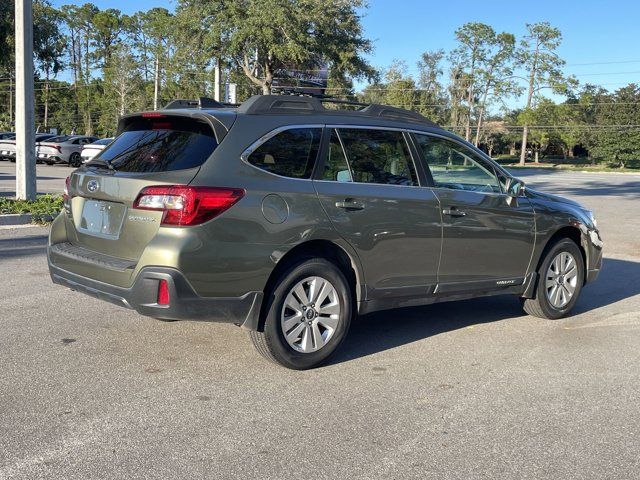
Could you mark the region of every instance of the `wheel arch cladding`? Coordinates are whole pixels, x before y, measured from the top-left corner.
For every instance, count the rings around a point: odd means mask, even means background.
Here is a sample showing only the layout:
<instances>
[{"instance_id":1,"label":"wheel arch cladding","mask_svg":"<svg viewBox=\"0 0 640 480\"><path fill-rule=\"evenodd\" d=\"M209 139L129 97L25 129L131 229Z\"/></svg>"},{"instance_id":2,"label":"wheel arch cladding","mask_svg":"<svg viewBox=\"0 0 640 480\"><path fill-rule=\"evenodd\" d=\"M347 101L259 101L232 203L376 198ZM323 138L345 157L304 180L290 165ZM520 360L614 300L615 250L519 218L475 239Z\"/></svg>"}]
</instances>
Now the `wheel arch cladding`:
<instances>
[{"instance_id":1,"label":"wheel arch cladding","mask_svg":"<svg viewBox=\"0 0 640 480\"><path fill-rule=\"evenodd\" d=\"M271 294L279 278L290 268L294 265L304 260L312 258L322 258L329 261L338 267L345 276L351 289L354 302L353 308L357 309L356 303L365 298L360 298L360 292L358 288L360 276L355 263L348 253L340 246L328 240L310 240L294 247L290 250L280 259L271 273L265 286L257 329L263 331L267 307L271 299Z\"/></svg>"},{"instance_id":2,"label":"wheel arch cladding","mask_svg":"<svg viewBox=\"0 0 640 480\"><path fill-rule=\"evenodd\" d=\"M556 242L563 238L567 238L573 241L579 249L581 253L584 271L585 273L585 282L586 280L586 274L588 262L587 255L582 240L582 232L577 226L564 226L556 230L546 243L538 260L536 270L538 271L548 252Z\"/></svg>"}]
</instances>

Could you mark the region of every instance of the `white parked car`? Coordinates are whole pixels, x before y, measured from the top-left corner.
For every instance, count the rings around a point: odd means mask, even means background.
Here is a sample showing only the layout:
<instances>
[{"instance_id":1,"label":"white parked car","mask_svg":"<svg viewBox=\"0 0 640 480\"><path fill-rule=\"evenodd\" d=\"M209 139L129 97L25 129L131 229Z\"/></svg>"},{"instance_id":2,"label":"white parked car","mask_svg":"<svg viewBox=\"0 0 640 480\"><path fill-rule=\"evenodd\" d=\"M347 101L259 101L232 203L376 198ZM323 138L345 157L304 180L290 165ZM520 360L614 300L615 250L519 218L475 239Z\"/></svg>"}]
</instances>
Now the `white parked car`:
<instances>
[{"instance_id":1,"label":"white parked car","mask_svg":"<svg viewBox=\"0 0 640 480\"><path fill-rule=\"evenodd\" d=\"M110 143L113 141L113 138L104 138L106 139L101 139L89 144L85 145L81 151L81 155L82 163L86 163L95 157L99 153Z\"/></svg>"},{"instance_id":2,"label":"white parked car","mask_svg":"<svg viewBox=\"0 0 640 480\"><path fill-rule=\"evenodd\" d=\"M14 132L0 135L0 160L9 160L12 162L16 162L16 141ZM37 133L35 136L35 146L37 150L39 142L48 140L56 135L45 133ZM39 161L36 154L36 161Z\"/></svg>"},{"instance_id":3,"label":"white parked car","mask_svg":"<svg viewBox=\"0 0 640 480\"><path fill-rule=\"evenodd\" d=\"M79 167L82 163L80 153L85 145L92 143L97 140L97 137L64 135L48 139L46 142L42 142L37 148L37 159L44 162L49 165L57 163L62 163L67 164L72 167Z\"/></svg>"}]
</instances>

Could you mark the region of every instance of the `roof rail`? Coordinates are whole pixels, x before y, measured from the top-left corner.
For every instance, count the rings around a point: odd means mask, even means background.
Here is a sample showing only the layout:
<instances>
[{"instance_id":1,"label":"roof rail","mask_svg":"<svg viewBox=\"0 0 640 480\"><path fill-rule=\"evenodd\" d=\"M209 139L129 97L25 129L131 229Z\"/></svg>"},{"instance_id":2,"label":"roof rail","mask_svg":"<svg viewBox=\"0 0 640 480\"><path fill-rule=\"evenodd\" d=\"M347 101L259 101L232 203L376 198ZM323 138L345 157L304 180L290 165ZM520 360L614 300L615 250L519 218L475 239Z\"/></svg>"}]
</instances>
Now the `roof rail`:
<instances>
[{"instance_id":1,"label":"roof rail","mask_svg":"<svg viewBox=\"0 0 640 480\"><path fill-rule=\"evenodd\" d=\"M172 101L165 105L164 110L172 109L195 108L224 108L237 106L233 104L223 103L207 97L201 97L197 100L179 99Z\"/></svg>"},{"instance_id":2,"label":"roof rail","mask_svg":"<svg viewBox=\"0 0 640 480\"><path fill-rule=\"evenodd\" d=\"M332 113L360 115L421 123L433 126L438 126L419 113L391 106L376 104L370 104L334 99L325 99L316 97L288 95L254 95L238 107L238 112L248 114L263 114L267 113L276 114L299 113ZM329 103L351 105L364 107L355 111L327 110L322 103Z\"/></svg>"}]
</instances>

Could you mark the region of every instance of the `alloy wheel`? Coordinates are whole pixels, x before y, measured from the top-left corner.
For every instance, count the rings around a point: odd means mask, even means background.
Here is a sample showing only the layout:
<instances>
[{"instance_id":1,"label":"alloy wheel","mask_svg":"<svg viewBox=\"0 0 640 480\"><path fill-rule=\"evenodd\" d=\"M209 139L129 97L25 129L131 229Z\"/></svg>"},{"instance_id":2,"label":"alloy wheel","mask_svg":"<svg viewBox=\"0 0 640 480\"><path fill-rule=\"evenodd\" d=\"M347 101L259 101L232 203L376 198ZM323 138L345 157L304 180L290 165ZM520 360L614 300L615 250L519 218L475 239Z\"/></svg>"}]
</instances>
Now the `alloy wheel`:
<instances>
[{"instance_id":1,"label":"alloy wheel","mask_svg":"<svg viewBox=\"0 0 640 480\"><path fill-rule=\"evenodd\" d=\"M324 347L334 335L340 321L341 306L338 294L334 286L326 279L316 276L312 276L304 279L295 284L289 291L285 298L281 313L281 329L287 343L295 350L302 353L309 353L317 351Z\"/></svg>"},{"instance_id":2,"label":"alloy wheel","mask_svg":"<svg viewBox=\"0 0 640 480\"><path fill-rule=\"evenodd\" d=\"M567 305L573 297L577 288L578 276L578 266L573 255L567 252L560 252L552 261L547 269L545 286L547 298L552 306L557 309L561 309Z\"/></svg>"}]
</instances>

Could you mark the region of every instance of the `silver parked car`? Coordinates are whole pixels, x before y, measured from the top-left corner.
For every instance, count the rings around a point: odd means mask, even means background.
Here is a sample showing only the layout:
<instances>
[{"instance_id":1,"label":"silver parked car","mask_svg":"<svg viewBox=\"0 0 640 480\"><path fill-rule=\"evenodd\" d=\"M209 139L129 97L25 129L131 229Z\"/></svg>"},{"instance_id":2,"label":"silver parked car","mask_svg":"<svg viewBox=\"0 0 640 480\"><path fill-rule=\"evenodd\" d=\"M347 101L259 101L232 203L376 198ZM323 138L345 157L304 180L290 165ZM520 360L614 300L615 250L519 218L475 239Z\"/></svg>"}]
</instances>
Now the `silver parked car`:
<instances>
[{"instance_id":1,"label":"silver parked car","mask_svg":"<svg viewBox=\"0 0 640 480\"><path fill-rule=\"evenodd\" d=\"M86 145L98 140L97 137L70 135L64 135L51 138L37 147L37 159L51 165L58 163L64 163L74 167L78 167L82 164L81 157L82 148Z\"/></svg>"},{"instance_id":2,"label":"silver parked car","mask_svg":"<svg viewBox=\"0 0 640 480\"><path fill-rule=\"evenodd\" d=\"M106 139L101 139L94 142L86 145L82 148L81 155L82 163L86 163L95 157L99 153L110 143L113 141L113 138L104 138Z\"/></svg>"},{"instance_id":3,"label":"silver parked car","mask_svg":"<svg viewBox=\"0 0 640 480\"><path fill-rule=\"evenodd\" d=\"M0 159L5 160L9 160L15 163L16 157L16 139L15 133L9 133L0 135ZM47 133L38 133L35 135L35 139L36 151L40 141L45 141L55 136L55 135Z\"/></svg>"}]
</instances>

